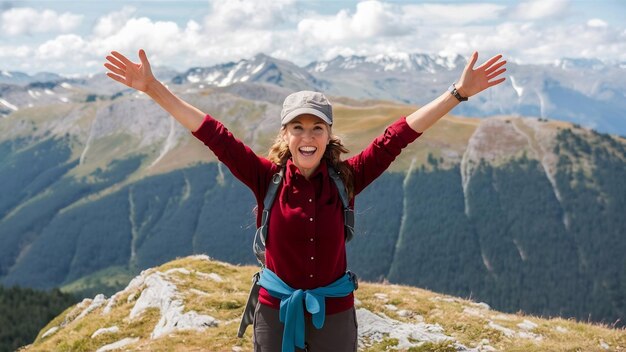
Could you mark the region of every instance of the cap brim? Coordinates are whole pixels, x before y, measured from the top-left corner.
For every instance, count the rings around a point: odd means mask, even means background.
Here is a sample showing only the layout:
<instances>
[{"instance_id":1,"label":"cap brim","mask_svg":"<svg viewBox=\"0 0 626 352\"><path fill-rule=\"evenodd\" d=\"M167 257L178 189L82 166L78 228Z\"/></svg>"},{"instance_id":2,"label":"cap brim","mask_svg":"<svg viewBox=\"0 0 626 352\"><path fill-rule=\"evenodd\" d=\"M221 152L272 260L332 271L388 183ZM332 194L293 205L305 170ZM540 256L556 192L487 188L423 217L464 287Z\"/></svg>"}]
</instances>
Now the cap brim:
<instances>
[{"instance_id":1,"label":"cap brim","mask_svg":"<svg viewBox=\"0 0 626 352\"><path fill-rule=\"evenodd\" d=\"M295 110L284 116L281 122L282 125L285 125L291 121L298 116L305 114L310 114L320 118L327 124L332 125L332 121L323 113L318 110L312 108L308 108L304 107L305 108L299 108Z\"/></svg>"}]
</instances>

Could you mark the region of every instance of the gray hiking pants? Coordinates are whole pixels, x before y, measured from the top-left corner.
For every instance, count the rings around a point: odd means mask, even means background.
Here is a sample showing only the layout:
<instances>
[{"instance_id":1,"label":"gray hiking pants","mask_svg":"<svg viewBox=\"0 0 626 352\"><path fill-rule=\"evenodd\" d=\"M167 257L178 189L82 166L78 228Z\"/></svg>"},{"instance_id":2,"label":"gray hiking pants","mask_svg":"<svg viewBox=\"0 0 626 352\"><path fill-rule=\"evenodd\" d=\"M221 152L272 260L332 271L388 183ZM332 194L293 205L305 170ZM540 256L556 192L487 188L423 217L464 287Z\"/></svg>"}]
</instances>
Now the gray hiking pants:
<instances>
[{"instance_id":1,"label":"gray hiking pants","mask_svg":"<svg viewBox=\"0 0 626 352\"><path fill-rule=\"evenodd\" d=\"M326 316L323 328L318 330L314 327L310 316L305 316L305 338L306 350L295 348L299 352L356 352L358 343L356 312L354 307L346 311ZM279 319L279 310L257 303L254 316L254 331L253 340L255 352L280 352L282 347L283 325Z\"/></svg>"}]
</instances>

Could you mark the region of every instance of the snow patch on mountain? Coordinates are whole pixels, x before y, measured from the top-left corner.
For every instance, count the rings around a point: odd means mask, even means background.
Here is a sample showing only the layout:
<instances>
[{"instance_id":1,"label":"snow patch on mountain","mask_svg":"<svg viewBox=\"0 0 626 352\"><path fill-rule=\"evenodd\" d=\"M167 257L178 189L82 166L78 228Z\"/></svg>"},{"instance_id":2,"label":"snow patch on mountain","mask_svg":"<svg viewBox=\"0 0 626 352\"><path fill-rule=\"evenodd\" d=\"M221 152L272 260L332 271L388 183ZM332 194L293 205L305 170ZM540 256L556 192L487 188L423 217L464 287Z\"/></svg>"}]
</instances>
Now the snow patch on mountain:
<instances>
[{"instance_id":1,"label":"snow patch on mountain","mask_svg":"<svg viewBox=\"0 0 626 352\"><path fill-rule=\"evenodd\" d=\"M520 98L522 97L524 90L524 88L517 83L516 82L515 77L511 75L509 78L511 82L513 88L517 94Z\"/></svg>"},{"instance_id":2,"label":"snow patch on mountain","mask_svg":"<svg viewBox=\"0 0 626 352\"><path fill-rule=\"evenodd\" d=\"M258 65L251 73L251 74L255 74L261 71L265 65L265 63L262 63Z\"/></svg>"},{"instance_id":3,"label":"snow patch on mountain","mask_svg":"<svg viewBox=\"0 0 626 352\"><path fill-rule=\"evenodd\" d=\"M566 70L572 70L589 69L598 71L604 69L607 65L599 59L575 58L564 58L555 60L554 66Z\"/></svg>"},{"instance_id":4,"label":"snow patch on mountain","mask_svg":"<svg viewBox=\"0 0 626 352\"><path fill-rule=\"evenodd\" d=\"M30 96L34 99L38 99L41 95L42 94L38 91L34 91L30 89L28 91L29 96Z\"/></svg>"},{"instance_id":5,"label":"snow patch on mountain","mask_svg":"<svg viewBox=\"0 0 626 352\"><path fill-rule=\"evenodd\" d=\"M16 105L12 104L9 102L1 98L0 99L0 104L1 104L14 111L18 111L19 109Z\"/></svg>"},{"instance_id":6,"label":"snow patch on mountain","mask_svg":"<svg viewBox=\"0 0 626 352\"><path fill-rule=\"evenodd\" d=\"M246 82L266 83L273 84L283 87L288 87L293 90L312 89L321 89L323 84L314 77L306 70L297 66L290 62L273 58L263 54L259 54L252 58L224 64L217 65L205 68L198 67L190 70L185 73L174 78L174 83L201 83L219 87L226 87L234 84Z\"/></svg>"},{"instance_id":7,"label":"snow patch on mountain","mask_svg":"<svg viewBox=\"0 0 626 352\"><path fill-rule=\"evenodd\" d=\"M352 56L346 57L340 56L328 61L317 61L311 63L305 67L309 72L320 73L328 71L333 71L363 69L368 69L377 72L422 72L435 73L441 71L447 71L456 69L464 60L459 55L451 56L446 56L430 54L404 53L399 51L399 53L383 54L368 56Z\"/></svg>"}]
</instances>

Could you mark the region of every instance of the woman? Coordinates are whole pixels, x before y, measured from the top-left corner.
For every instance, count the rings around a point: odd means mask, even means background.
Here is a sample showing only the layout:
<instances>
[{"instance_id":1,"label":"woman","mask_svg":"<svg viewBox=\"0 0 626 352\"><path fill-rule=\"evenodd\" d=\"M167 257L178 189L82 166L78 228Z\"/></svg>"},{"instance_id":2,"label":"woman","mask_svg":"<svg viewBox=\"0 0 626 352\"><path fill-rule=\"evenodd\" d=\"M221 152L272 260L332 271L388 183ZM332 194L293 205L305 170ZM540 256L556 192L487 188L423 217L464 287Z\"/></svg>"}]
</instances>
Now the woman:
<instances>
[{"instance_id":1,"label":"woman","mask_svg":"<svg viewBox=\"0 0 626 352\"><path fill-rule=\"evenodd\" d=\"M281 116L281 128L267 158L258 157L253 151L238 140L218 121L177 97L153 76L145 51L139 50L140 63L134 63L118 52L112 52L104 66L111 71L106 74L114 80L145 93L207 145L235 176L249 187L256 196L260 215L270 181L280 169L284 169L283 180L271 209L266 246L266 267L261 275L259 301L254 314L254 351L289 351L305 349L309 351L357 351L357 327L352 286L346 288L346 256L344 234L343 206L336 187L329 176L329 170L338 172L352 199L383 172L403 149L459 103L480 92L504 81L505 63L498 54L475 69L478 53L474 52L458 81L439 97L406 117L402 117L390 126L363 151L345 161L340 161L340 154L348 152L332 133L333 116L331 104L321 93L305 91L292 94L285 99ZM303 308L312 314L303 318ZM256 226L262 222L259 215Z\"/></svg>"}]
</instances>

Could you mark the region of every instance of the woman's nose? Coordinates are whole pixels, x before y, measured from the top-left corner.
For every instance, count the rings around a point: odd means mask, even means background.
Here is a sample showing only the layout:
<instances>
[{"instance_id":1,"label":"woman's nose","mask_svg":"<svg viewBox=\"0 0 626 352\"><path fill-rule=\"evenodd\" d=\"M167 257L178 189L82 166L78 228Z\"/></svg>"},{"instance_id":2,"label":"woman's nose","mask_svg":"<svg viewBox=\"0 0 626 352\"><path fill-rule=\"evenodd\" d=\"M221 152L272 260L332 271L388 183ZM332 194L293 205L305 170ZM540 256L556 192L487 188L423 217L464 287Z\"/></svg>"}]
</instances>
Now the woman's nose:
<instances>
[{"instance_id":1,"label":"woman's nose","mask_svg":"<svg viewBox=\"0 0 626 352\"><path fill-rule=\"evenodd\" d=\"M303 134L303 136L304 138L313 139L314 135L314 132L311 130L305 130Z\"/></svg>"}]
</instances>

